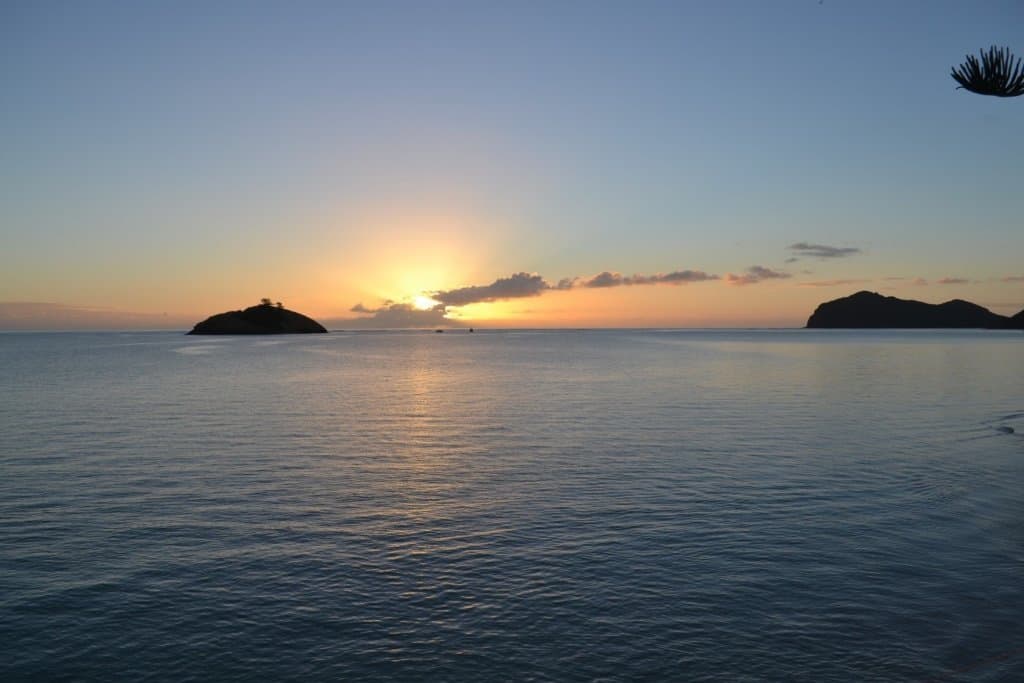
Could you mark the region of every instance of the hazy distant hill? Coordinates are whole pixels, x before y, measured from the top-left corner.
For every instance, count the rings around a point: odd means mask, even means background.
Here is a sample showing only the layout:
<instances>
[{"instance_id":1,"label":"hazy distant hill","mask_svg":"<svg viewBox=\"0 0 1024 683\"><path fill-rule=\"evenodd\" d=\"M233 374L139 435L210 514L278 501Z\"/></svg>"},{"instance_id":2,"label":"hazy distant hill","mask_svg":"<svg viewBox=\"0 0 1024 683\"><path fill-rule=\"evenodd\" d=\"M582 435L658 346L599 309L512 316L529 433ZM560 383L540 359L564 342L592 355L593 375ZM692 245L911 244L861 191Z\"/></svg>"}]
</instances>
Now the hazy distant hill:
<instances>
[{"instance_id":1,"label":"hazy distant hill","mask_svg":"<svg viewBox=\"0 0 1024 683\"><path fill-rule=\"evenodd\" d=\"M1024 329L1024 310L1011 318L994 313L979 305L958 299L939 304L930 304L913 300L905 300L862 290L852 295L820 304L807 321L807 328L957 328Z\"/></svg>"}]
</instances>

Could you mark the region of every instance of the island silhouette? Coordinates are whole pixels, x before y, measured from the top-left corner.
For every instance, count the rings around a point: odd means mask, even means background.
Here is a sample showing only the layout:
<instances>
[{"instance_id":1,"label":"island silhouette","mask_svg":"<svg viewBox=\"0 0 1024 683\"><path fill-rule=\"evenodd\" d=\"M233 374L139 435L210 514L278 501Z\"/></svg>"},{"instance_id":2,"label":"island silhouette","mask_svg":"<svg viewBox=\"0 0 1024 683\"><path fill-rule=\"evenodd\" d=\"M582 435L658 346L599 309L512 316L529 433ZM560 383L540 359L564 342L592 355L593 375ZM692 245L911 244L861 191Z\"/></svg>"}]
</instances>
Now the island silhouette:
<instances>
[{"instance_id":1,"label":"island silhouette","mask_svg":"<svg viewBox=\"0 0 1024 683\"><path fill-rule=\"evenodd\" d=\"M326 333L327 331L321 324L309 317L287 309L280 302L274 303L269 299L263 299L260 304L242 310L225 312L214 315L196 324L188 334L193 335L291 334L314 333Z\"/></svg>"},{"instance_id":2,"label":"island silhouette","mask_svg":"<svg viewBox=\"0 0 1024 683\"><path fill-rule=\"evenodd\" d=\"M930 304L914 300L905 300L868 291L861 291L852 295L820 304L807 321L806 328L973 328L996 329L1024 329L1024 310L1011 317L996 314L981 306L964 300L956 299L939 304Z\"/></svg>"}]
</instances>

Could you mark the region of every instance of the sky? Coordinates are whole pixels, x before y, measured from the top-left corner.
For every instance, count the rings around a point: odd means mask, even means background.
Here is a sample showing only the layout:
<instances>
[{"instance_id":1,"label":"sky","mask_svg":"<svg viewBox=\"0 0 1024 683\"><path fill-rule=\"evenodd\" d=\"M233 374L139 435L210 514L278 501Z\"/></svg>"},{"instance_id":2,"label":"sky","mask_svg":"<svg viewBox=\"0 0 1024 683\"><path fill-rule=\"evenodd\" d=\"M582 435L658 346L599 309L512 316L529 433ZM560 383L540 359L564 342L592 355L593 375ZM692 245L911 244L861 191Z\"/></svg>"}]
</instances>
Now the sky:
<instances>
[{"instance_id":1,"label":"sky","mask_svg":"<svg viewBox=\"0 0 1024 683\"><path fill-rule=\"evenodd\" d=\"M818 303L864 289L932 302L962 297L1008 315L1024 308L1023 98L993 98L959 91L948 73L967 55L996 43L1024 57L1024 3L1014 0L983 2L827 0L668 2L250 2L3 2L0 18L0 328L187 327L213 313L250 306L265 296L337 327L469 324L492 327L800 327Z\"/></svg>"}]
</instances>

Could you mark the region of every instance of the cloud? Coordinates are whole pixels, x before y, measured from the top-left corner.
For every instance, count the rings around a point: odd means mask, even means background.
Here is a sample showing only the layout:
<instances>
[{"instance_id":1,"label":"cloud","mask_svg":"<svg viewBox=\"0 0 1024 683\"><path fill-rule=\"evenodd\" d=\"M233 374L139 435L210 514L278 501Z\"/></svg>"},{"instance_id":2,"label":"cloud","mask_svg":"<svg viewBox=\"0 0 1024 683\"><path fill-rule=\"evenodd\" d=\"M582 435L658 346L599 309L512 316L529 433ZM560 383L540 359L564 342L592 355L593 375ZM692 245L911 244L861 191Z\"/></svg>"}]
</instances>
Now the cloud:
<instances>
[{"instance_id":1,"label":"cloud","mask_svg":"<svg viewBox=\"0 0 1024 683\"><path fill-rule=\"evenodd\" d=\"M852 247L837 247L826 245L804 242L798 242L787 247L787 249L795 252L798 256L802 256L826 259L841 258L861 253L861 249Z\"/></svg>"},{"instance_id":2,"label":"cloud","mask_svg":"<svg viewBox=\"0 0 1024 683\"><path fill-rule=\"evenodd\" d=\"M764 280L775 279L787 279L792 277L792 274L781 271L777 271L758 265L748 267L744 274L738 275L732 273L728 273L725 278L726 282L735 285L745 285L758 283Z\"/></svg>"},{"instance_id":3,"label":"cloud","mask_svg":"<svg viewBox=\"0 0 1024 683\"><path fill-rule=\"evenodd\" d=\"M664 274L657 274L649 276L642 276L634 275L631 284L643 285L644 284L665 284L676 285L694 282L699 282L720 279L717 275L709 274L702 271L685 270L681 271L675 271Z\"/></svg>"},{"instance_id":4,"label":"cloud","mask_svg":"<svg viewBox=\"0 0 1024 683\"><path fill-rule=\"evenodd\" d=\"M1006 276L1001 279L1002 282L1012 283L1017 282L1024 282L1024 275L1020 275L1016 276Z\"/></svg>"},{"instance_id":5,"label":"cloud","mask_svg":"<svg viewBox=\"0 0 1024 683\"><path fill-rule=\"evenodd\" d=\"M465 286L449 290L432 291L428 294L439 304L428 310L421 310L408 303L385 301L379 308L370 308L360 302L348 309L365 317L331 320L334 325L340 327L431 327L454 324L447 316L449 309L458 308L472 304L535 297L549 291L565 291L580 288L600 288L664 284L676 286L689 283L721 279L718 275L695 270L680 270L667 273L625 276L619 273L606 271L590 277L563 278L552 284L536 273L519 272L484 285ZM789 277L789 274L780 274L755 266L762 271L762 277Z\"/></svg>"},{"instance_id":6,"label":"cloud","mask_svg":"<svg viewBox=\"0 0 1024 683\"><path fill-rule=\"evenodd\" d=\"M621 273L605 271L587 279L583 280L579 282L579 286L586 288L597 288L616 287L624 284L624 279Z\"/></svg>"},{"instance_id":7,"label":"cloud","mask_svg":"<svg viewBox=\"0 0 1024 683\"><path fill-rule=\"evenodd\" d=\"M360 303L350 309L354 312L372 314L367 317L354 318L325 321L329 327L354 328L430 328L455 325L459 324L446 318L444 308L440 306L425 310L421 310L408 303L395 303L388 301L378 309L370 309Z\"/></svg>"},{"instance_id":8,"label":"cloud","mask_svg":"<svg viewBox=\"0 0 1024 683\"><path fill-rule=\"evenodd\" d=\"M928 285L928 281L925 279L920 277L916 277L911 283L912 285L917 286L924 286Z\"/></svg>"},{"instance_id":9,"label":"cloud","mask_svg":"<svg viewBox=\"0 0 1024 683\"><path fill-rule=\"evenodd\" d=\"M827 287L860 284L871 282L871 279L839 279L835 280L811 281L798 283L800 287Z\"/></svg>"},{"instance_id":10,"label":"cloud","mask_svg":"<svg viewBox=\"0 0 1024 683\"><path fill-rule=\"evenodd\" d=\"M606 271L590 277L563 278L553 285L536 273L519 272L485 285L468 286L449 290L432 292L430 296L445 307L458 307L477 303L539 296L547 291L565 291L577 288L607 288L623 286L656 285L661 284L676 285L720 279L717 275L695 270L680 270L667 273L625 276L618 272Z\"/></svg>"},{"instance_id":11,"label":"cloud","mask_svg":"<svg viewBox=\"0 0 1024 683\"><path fill-rule=\"evenodd\" d=\"M575 285L579 278L562 278L556 285L553 289L560 290L567 290L572 289Z\"/></svg>"},{"instance_id":12,"label":"cloud","mask_svg":"<svg viewBox=\"0 0 1024 683\"><path fill-rule=\"evenodd\" d=\"M462 306L474 303L538 296L546 290L559 288L548 283L539 275L535 273L518 272L506 278L499 278L490 284L464 287L446 291L439 291L431 293L431 297L445 306Z\"/></svg>"},{"instance_id":13,"label":"cloud","mask_svg":"<svg viewBox=\"0 0 1024 683\"><path fill-rule=\"evenodd\" d=\"M963 284L969 284L970 282L968 279L952 277L945 277L935 281L940 285Z\"/></svg>"},{"instance_id":14,"label":"cloud","mask_svg":"<svg viewBox=\"0 0 1024 683\"><path fill-rule=\"evenodd\" d=\"M46 302L0 302L0 330L60 330L83 329L173 329L190 328L196 320L179 315L153 314L121 311L109 308L77 306Z\"/></svg>"},{"instance_id":15,"label":"cloud","mask_svg":"<svg viewBox=\"0 0 1024 683\"><path fill-rule=\"evenodd\" d=\"M585 288L602 288L624 286L653 285L662 284L676 285L720 279L719 276L701 271L683 270L666 273L659 273L651 275L640 275L624 276L617 272L605 271L590 278L576 279L576 285Z\"/></svg>"}]
</instances>

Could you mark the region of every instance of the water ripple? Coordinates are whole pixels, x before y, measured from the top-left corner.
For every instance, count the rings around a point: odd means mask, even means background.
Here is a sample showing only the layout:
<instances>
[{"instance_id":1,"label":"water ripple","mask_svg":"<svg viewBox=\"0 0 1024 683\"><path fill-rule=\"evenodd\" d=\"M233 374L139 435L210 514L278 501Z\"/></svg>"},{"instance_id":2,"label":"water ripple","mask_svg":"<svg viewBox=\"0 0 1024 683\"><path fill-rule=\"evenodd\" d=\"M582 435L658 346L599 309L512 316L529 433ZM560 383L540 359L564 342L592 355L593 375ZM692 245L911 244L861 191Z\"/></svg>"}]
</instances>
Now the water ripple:
<instances>
[{"instance_id":1,"label":"water ripple","mask_svg":"<svg viewBox=\"0 0 1024 683\"><path fill-rule=\"evenodd\" d=\"M1004 335L634 332L465 335L348 334L267 344L238 338L197 345L169 335L0 335L5 392L0 401L0 676L5 680L587 680L1002 681L1023 678L1024 478L1019 403L1024 351Z\"/></svg>"}]
</instances>

